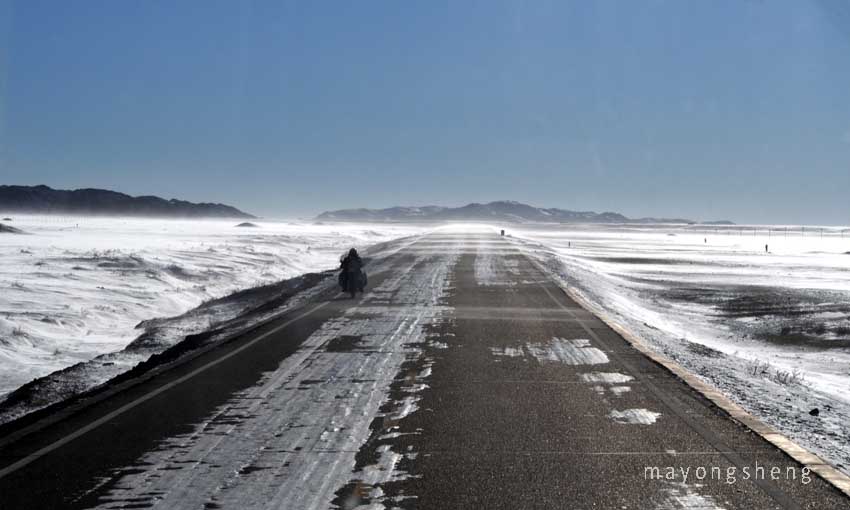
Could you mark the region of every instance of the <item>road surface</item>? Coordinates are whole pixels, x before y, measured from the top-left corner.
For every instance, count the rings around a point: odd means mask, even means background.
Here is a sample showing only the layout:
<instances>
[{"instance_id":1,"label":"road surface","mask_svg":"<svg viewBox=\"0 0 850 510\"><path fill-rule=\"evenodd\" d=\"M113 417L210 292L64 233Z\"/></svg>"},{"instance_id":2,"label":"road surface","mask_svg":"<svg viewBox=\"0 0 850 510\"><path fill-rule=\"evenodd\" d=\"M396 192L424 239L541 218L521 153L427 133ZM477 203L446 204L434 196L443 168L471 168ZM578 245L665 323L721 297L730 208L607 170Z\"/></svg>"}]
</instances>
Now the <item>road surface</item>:
<instances>
[{"instance_id":1,"label":"road surface","mask_svg":"<svg viewBox=\"0 0 850 510\"><path fill-rule=\"evenodd\" d=\"M512 241L492 234L435 232L370 265L370 291L353 301L331 291L249 334L22 437L0 439L0 509L51 508L276 508L484 508L741 509L850 508L849 499L755 434L736 423L699 394L646 357L568 297Z\"/></svg>"}]
</instances>

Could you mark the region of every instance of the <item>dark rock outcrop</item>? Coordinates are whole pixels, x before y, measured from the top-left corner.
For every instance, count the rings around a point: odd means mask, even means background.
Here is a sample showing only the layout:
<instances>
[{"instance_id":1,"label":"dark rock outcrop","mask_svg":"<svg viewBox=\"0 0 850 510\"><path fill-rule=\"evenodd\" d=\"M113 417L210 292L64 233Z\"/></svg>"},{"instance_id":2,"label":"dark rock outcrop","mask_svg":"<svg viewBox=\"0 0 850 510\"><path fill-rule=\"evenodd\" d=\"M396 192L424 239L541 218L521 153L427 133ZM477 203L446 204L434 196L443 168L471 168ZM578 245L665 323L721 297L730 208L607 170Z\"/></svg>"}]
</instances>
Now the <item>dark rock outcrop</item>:
<instances>
[{"instance_id":1,"label":"dark rock outcrop","mask_svg":"<svg viewBox=\"0 0 850 510\"><path fill-rule=\"evenodd\" d=\"M228 205L213 203L195 203L174 199L168 200L153 196L141 196L135 197L118 192L100 189L57 190L44 185L34 186L12 186L0 185L0 211L21 213L89 215L189 218L253 218L255 217Z\"/></svg>"},{"instance_id":2,"label":"dark rock outcrop","mask_svg":"<svg viewBox=\"0 0 850 510\"><path fill-rule=\"evenodd\" d=\"M10 233L13 234L21 234L25 233L22 230L0 223L0 234Z\"/></svg>"}]
</instances>

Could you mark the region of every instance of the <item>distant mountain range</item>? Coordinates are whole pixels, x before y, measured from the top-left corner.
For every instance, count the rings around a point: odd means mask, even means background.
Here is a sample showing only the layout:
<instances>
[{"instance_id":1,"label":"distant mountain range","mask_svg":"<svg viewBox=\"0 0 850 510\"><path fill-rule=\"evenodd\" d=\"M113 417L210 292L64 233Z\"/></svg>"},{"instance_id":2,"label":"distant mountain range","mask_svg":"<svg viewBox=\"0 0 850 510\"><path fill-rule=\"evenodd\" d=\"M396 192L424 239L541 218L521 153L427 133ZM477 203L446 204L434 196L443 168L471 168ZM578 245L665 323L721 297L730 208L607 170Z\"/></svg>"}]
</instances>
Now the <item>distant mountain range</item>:
<instances>
[{"instance_id":1,"label":"distant mountain range","mask_svg":"<svg viewBox=\"0 0 850 510\"><path fill-rule=\"evenodd\" d=\"M494 221L518 223L665 223L692 224L698 222L679 218L647 218L631 219L619 213L607 212L574 211L555 208L540 208L513 201L496 201L485 204L472 203L465 206L453 208L436 206L414 207L395 207L383 209L349 209L324 212L316 217L316 221L369 222L428 222L451 221ZM728 221L715 221L710 224L733 224Z\"/></svg>"},{"instance_id":2,"label":"distant mountain range","mask_svg":"<svg viewBox=\"0 0 850 510\"><path fill-rule=\"evenodd\" d=\"M57 190L44 185L32 186L14 186L0 185L0 212L9 213L62 214L183 218L254 218L254 216L227 205L215 203L194 203L174 199L168 200L154 196L141 196L135 197L118 192L100 189Z\"/></svg>"}]
</instances>

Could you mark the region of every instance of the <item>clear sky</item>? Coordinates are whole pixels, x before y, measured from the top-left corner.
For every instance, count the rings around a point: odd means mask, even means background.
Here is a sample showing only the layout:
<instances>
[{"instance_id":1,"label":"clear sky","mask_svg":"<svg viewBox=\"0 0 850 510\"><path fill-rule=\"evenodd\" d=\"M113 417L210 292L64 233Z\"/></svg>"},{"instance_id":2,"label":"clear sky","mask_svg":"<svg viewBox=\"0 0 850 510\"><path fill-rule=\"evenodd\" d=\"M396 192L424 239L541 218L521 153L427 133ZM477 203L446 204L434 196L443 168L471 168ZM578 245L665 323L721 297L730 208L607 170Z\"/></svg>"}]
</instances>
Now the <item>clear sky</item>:
<instances>
[{"instance_id":1,"label":"clear sky","mask_svg":"<svg viewBox=\"0 0 850 510\"><path fill-rule=\"evenodd\" d=\"M258 1L0 0L0 184L45 184L60 188L97 187L199 201L221 201L264 216L306 216L331 208L465 203L510 199L547 207L620 212L630 216L674 216L744 222L850 224L850 4L842 0L782 0L462 1Z\"/></svg>"}]
</instances>

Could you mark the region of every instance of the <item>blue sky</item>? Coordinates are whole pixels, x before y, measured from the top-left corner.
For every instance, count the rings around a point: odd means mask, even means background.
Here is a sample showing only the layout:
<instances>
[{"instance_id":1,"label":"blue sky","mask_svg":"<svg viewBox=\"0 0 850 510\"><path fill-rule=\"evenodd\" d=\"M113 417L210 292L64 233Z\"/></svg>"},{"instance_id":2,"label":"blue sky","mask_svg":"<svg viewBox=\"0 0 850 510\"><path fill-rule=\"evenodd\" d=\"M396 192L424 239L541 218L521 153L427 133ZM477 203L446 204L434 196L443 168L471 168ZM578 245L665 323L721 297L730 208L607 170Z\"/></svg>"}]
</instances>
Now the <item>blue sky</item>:
<instances>
[{"instance_id":1,"label":"blue sky","mask_svg":"<svg viewBox=\"0 0 850 510\"><path fill-rule=\"evenodd\" d=\"M282 1L0 1L0 183L45 184L60 188L103 187L131 193L230 203L251 212L272 216L309 215L331 208L464 203L506 199L570 209L619 211L630 216L677 216L750 222L850 224L850 6L841 0L569 1L286 2Z\"/></svg>"}]
</instances>

